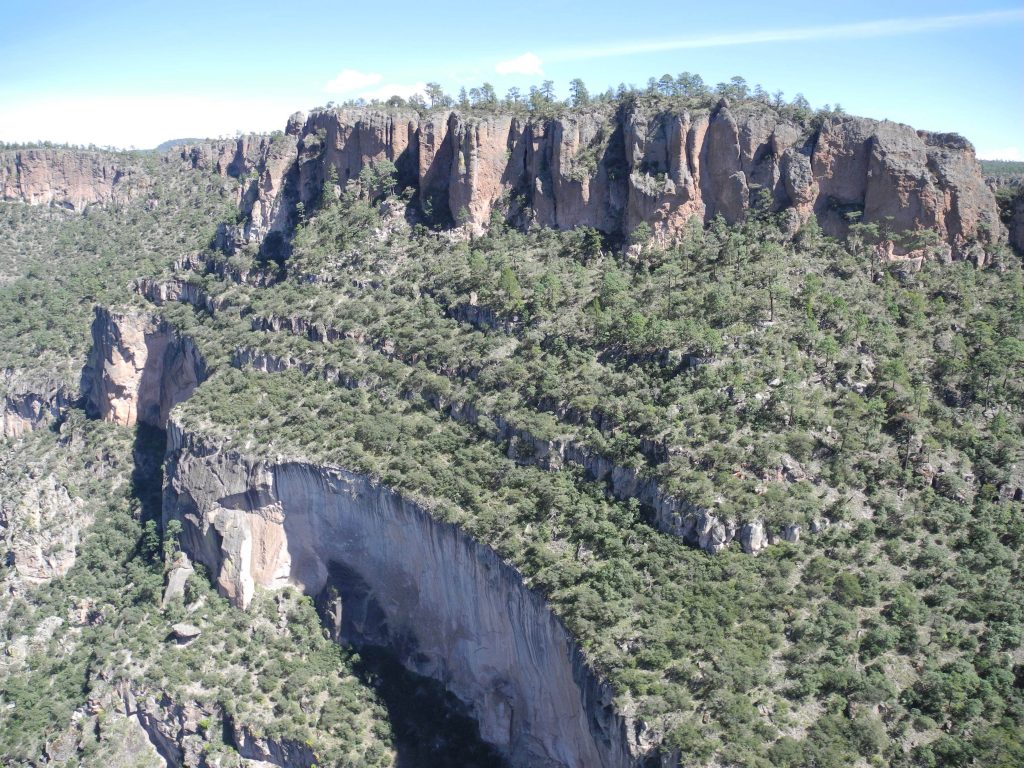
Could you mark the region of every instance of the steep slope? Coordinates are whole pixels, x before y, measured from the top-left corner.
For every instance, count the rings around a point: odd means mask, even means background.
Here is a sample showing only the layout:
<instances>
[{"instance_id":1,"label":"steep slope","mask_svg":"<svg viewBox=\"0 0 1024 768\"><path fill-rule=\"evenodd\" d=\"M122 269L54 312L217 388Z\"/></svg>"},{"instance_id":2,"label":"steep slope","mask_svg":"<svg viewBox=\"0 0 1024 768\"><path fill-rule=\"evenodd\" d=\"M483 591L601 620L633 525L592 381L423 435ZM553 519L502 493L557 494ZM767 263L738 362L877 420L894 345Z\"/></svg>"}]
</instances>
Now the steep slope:
<instances>
[{"instance_id":1,"label":"steep slope","mask_svg":"<svg viewBox=\"0 0 1024 768\"><path fill-rule=\"evenodd\" d=\"M82 376L91 410L107 421L125 425L142 422L169 429L163 528L173 521L183 523L181 542L186 553L209 569L221 593L243 609L252 602L256 588L296 586L314 597L327 593L332 570L341 567L357 575L382 611L385 629L367 629L398 649L400 660L414 672L443 681L451 692L471 707L483 739L495 746L517 766L632 766L642 755L641 744L628 740L632 728L611 707L611 694L590 670L566 630L517 572L456 527L436 520L426 510L364 476L333 467L291 462L270 463L247 457L186 430L177 420L167 421L171 406L187 399L208 372L193 342L174 333L166 322L138 314L119 314L98 310L93 324L94 352Z\"/></svg>"}]
</instances>

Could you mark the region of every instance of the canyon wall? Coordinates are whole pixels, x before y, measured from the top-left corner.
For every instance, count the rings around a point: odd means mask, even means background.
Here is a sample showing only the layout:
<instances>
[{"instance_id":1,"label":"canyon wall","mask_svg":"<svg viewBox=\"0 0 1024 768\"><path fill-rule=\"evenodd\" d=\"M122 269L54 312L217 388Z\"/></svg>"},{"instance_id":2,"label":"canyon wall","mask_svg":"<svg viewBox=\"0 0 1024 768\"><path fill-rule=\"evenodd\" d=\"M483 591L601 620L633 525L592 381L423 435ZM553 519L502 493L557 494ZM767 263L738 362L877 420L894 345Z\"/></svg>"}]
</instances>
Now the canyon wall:
<instances>
[{"instance_id":1,"label":"canyon wall","mask_svg":"<svg viewBox=\"0 0 1024 768\"><path fill-rule=\"evenodd\" d=\"M4 438L16 437L58 419L63 410L72 404L76 398L64 383L48 377L28 376L21 371L6 369L0 375L0 390L3 394L3 406L0 412L0 435Z\"/></svg>"},{"instance_id":2,"label":"canyon wall","mask_svg":"<svg viewBox=\"0 0 1024 768\"><path fill-rule=\"evenodd\" d=\"M1009 241L1012 246L1017 249L1020 253L1024 254L1024 192L1018 191L1011 204L1012 205L1009 226Z\"/></svg>"},{"instance_id":3,"label":"canyon wall","mask_svg":"<svg viewBox=\"0 0 1024 768\"><path fill-rule=\"evenodd\" d=\"M0 152L0 199L24 202L33 205L53 205L81 212L90 205L97 204L124 203L136 197L148 184L142 173L111 153L66 149L26 149Z\"/></svg>"},{"instance_id":4,"label":"canyon wall","mask_svg":"<svg viewBox=\"0 0 1024 768\"><path fill-rule=\"evenodd\" d=\"M792 229L814 214L827 234L844 237L851 221L879 224L894 232L934 229L951 257L979 259L979 244L1006 239L993 194L984 181L972 145L960 136L922 131L901 124L843 115L827 117L814 129L790 121L765 105L722 101L712 109L660 111L638 107L614 109L607 106L546 119L506 114L475 116L452 112L419 113L410 110L326 109L291 116L283 133L182 146L163 156L163 161L236 178L241 224L224 224L217 244L227 250L254 241L276 255L297 219L299 202L309 211L318 204L326 181L342 188L370 164L384 160L395 163L399 187L416 190L415 211L430 221L484 231L494 215L522 226L531 223L562 229L586 226L623 238L645 223L663 242L679 235L691 217L705 223L720 214L729 224L741 220L752 207L763 203L785 214ZM89 205L128 201L146 187L145 175L105 153L57 148L0 152L0 198L81 210Z\"/></svg>"},{"instance_id":5,"label":"canyon wall","mask_svg":"<svg viewBox=\"0 0 1024 768\"><path fill-rule=\"evenodd\" d=\"M117 313L97 306L92 327L93 346L82 374L81 391L90 414L126 427L140 422L163 428L172 407L187 398L207 375L206 364L192 340L181 336L164 320L142 312Z\"/></svg>"},{"instance_id":6,"label":"canyon wall","mask_svg":"<svg viewBox=\"0 0 1024 768\"><path fill-rule=\"evenodd\" d=\"M187 431L172 413L168 433L164 518L183 521L182 547L209 569L221 591L239 606L247 604L257 587L272 588L292 584L315 596L322 592L338 566L354 573L367 586L384 615L389 640L408 669L439 680L470 708L484 739L500 748L516 766L589 768L637 765L643 748L638 729L613 710L611 692L590 672L567 630L538 596L525 586L519 573L455 526L437 520L428 511L365 476L337 468L306 463L260 461Z\"/></svg>"},{"instance_id":7,"label":"canyon wall","mask_svg":"<svg viewBox=\"0 0 1024 768\"><path fill-rule=\"evenodd\" d=\"M805 129L762 105L730 105L723 100L712 110L661 112L605 108L549 119L530 119L501 114L473 118L456 112L421 115L409 111L317 110L302 122L293 116L287 135L295 137L295 152L260 165L261 185L254 193L248 238L257 240L288 225L286 212L300 202L309 210L318 203L325 180L335 178L342 187L364 168L383 159L396 163L399 184L417 190L419 210L433 220L485 230L494 214L522 225L530 222L562 229L589 226L611 235L625 236L646 222L662 240L678 235L691 217L706 222L719 215L732 224L762 200L775 211L785 211L793 228L815 214L827 235L844 236L852 220L882 225L894 232L934 229L952 257L976 257L977 244L1005 238L992 192L986 187L972 146L960 136L917 131L905 125L843 115L826 118L817 130Z\"/></svg>"},{"instance_id":8,"label":"canyon wall","mask_svg":"<svg viewBox=\"0 0 1024 768\"><path fill-rule=\"evenodd\" d=\"M97 309L93 329L94 349L83 372L83 391L91 409L102 418L122 424L143 422L168 428L163 519L182 521L182 549L208 568L219 590L238 606L247 606L257 588L297 587L314 597L324 592L339 569L358 577L382 618L370 631L386 640L409 670L438 679L465 704L480 726L481 737L503 751L514 765L544 768L608 768L640 765L653 746L653 734L615 709L612 691L590 668L566 628L512 566L454 525L437 520L427 509L359 473L302 462L260 460L186 430L170 409L186 398L206 376L206 367L191 341L178 335L166 322L146 314ZM353 600L348 610L361 610Z\"/></svg>"}]
</instances>

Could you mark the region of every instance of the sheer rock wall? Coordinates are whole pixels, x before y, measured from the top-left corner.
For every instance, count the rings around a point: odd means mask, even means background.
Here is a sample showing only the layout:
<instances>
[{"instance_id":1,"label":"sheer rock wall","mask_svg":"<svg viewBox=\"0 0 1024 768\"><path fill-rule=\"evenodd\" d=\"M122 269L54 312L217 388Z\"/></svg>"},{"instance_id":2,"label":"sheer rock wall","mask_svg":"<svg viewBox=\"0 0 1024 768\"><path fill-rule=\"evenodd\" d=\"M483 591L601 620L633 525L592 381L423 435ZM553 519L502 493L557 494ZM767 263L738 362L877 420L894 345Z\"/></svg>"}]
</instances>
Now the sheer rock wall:
<instances>
[{"instance_id":1,"label":"sheer rock wall","mask_svg":"<svg viewBox=\"0 0 1024 768\"><path fill-rule=\"evenodd\" d=\"M810 132L765 107L742 104L731 107L723 101L710 111L648 112L638 108L613 112L599 109L545 120L502 115L469 116L454 112L418 116L415 112L362 110L318 110L301 122L297 116L288 124L297 144L289 160L280 154L259 171L275 181L256 190L249 227L256 241L266 234L266 210L278 211L278 230L284 232L285 212L301 201L307 210L316 205L325 181L334 177L342 187L372 163L385 159L397 164L399 184L417 190L419 209L432 219L484 231L494 215L522 224L529 222L562 229L587 226L621 237L645 223L663 240L677 236L692 217L703 223L718 215L735 223L762 199L776 211L786 211L794 228L814 214L827 234L844 236L852 219L886 226L895 232L933 228L952 257L974 257L977 243L1005 238L993 194L985 184L972 146L960 136L916 131L907 125L842 115L825 119L820 129ZM283 203L277 198L283 189L288 199Z\"/></svg>"},{"instance_id":2,"label":"sheer rock wall","mask_svg":"<svg viewBox=\"0 0 1024 768\"><path fill-rule=\"evenodd\" d=\"M172 407L186 399L206 376L206 364L191 339L179 335L165 320L140 312L117 313L97 306L92 327L93 346L82 375L81 389L89 411L102 419L126 426L141 422L162 428Z\"/></svg>"},{"instance_id":3,"label":"sheer rock wall","mask_svg":"<svg viewBox=\"0 0 1024 768\"><path fill-rule=\"evenodd\" d=\"M256 589L295 585L311 595L321 594L335 565L354 571L369 588L386 616L387 630L402 661L410 670L439 679L468 706L479 723L482 737L506 753L515 765L574 768L636 765L649 744L613 706L611 691L590 671L568 632L540 597L525 586L519 573L458 527L435 519L427 510L365 476L334 467L291 461L261 461L187 431L172 415L168 428L164 518L183 522L182 547L211 571L220 591L238 605L246 606Z\"/></svg>"}]
</instances>

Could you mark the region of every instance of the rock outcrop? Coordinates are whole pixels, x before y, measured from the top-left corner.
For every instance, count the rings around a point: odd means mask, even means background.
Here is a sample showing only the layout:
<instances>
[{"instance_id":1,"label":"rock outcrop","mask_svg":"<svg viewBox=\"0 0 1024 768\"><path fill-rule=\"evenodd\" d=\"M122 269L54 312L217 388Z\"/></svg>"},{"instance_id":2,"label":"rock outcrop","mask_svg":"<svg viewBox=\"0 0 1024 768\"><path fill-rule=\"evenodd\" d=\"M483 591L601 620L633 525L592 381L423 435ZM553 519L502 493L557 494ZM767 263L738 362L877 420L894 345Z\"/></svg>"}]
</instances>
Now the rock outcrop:
<instances>
[{"instance_id":1,"label":"rock outcrop","mask_svg":"<svg viewBox=\"0 0 1024 768\"><path fill-rule=\"evenodd\" d=\"M508 444L508 456L518 462L556 471L568 464L583 467L589 480L604 483L612 496L623 501L634 499L651 511L654 527L715 555L737 539L745 553L752 554L777 541L796 541L787 534L788 528L771 530L761 519L747 520L719 519L714 512L689 503L679 496L665 490L657 477L618 464L569 437L539 438L500 415L478 411L475 403L442 398L429 392L403 392L404 397L421 397L447 417L464 424L487 423L493 440ZM322 369L295 358L278 356L243 346L232 353L231 364L236 367L249 367L266 373L296 369L350 389L369 386L368 382L355 380L330 367ZM285 332L304 337L313 342L329 342L350 339L369 344L375 351L391 354L385 343L354 336L333 326L301 317L252 315L250 322L254 331ZM187 282L143 280L136 283L139 293L159 306L169 301L184 302L212 313L220 311L238 311L237 307L219 304ZM601 424L600 415L567 417L570 422ZM665 447L649 444L645 453L652 460ZM760 532L751 539L751 531Z\"/></svg>"},{"instance_id":2,"label":"rock outcrop","mask_svg":"<svg viewBox=\"0 0 1024 768\"><path fill-rule=\"evenodd\" d=\"M419 215L437 223L464 225L477 232L485 230L495 215L523 226L530 222L562 229L586 226L623 238L645 223L663 241L678 236L691 218L706 222L719 215L732 224L757 204L788 211L793 227L815 214L826 234L845 236L851 221L879 224L893 234L922 229L935 230L953 257L979 259L978 245L1005 238L993 193L985 183L972 146L961 136L920 131L901 124L842 115L826 118L816 131L789 121L765 105L720 101L713 109L670 111L603 107L544 120L498 114L486 116L371 109L316 110L307 117L293 114L284 133L178 147L165 160L237 179L241 225L224 225L218 244L229 251L247 242L259 242L270 255L282 255L284 240L297 221L298 205L315 208L328 181L342 188L371 164L385 160L396 164L398 188L413 187ZM129 201L146 187L145 175L105 153L58 149L31 149L0 153L0 193L2 199L63 206L81 212L87 205Z\"/></svg>"},{"instance_id":3,"label":"rock outcrop","mask_svg":"<svg viewBox=\"0 0 1024 768\"><path fill-rule=\"evenodd\" d=\"M296 130L290 121L287 133L268 136L252 134L230 141L207 142L179 147L175 156L186 168L214 173L220 176L234 178L239 181L236 200L244 222L243 226L222 225L218 246L228 251L248 241L264 242L273 233L283 233L294 223L290 217L297 198L289 186L295 183L294 169L297 147Z\"/></svg>"},{"instance_id":4,"label":"rock outcrop","mask_svg":"<svg viewBox=\"0 0 1024 768\"><path fill-rule=\"evenodd\" d=\"M148 185L145 175L108 153L67 149L27 149L0 152L0 199L24 202L33 205L54 205L81 212L90 205L97 204L124 203L138 196Z\"/></svg>"},{"instance_id":5,"label":"rock outcrop","mask_svg":"<svg viewBox=\"0 0 1024 768\"><path fill-rule=\"evenodd\" d=\"M5 370L0 378L0 389L3 393L3 407L0 411L0 436L6 438L17 437L40 426L51 423L59 417L62 411L74 402L75 396L63 382L48 378L26 377L18 371Z\"/></svg>"},{"instance_id":6,"label":"rock outcrop","mask_svg":"<svg viewBox=\"0 0 1024 768\"><path fill-rule=\"evenodd\" d=\"M53 473L38 477L27 473L15 486L0 494L0 537L8 564L12 565L19 576L29 583L41 583L66 574L74 564L83 532L93 521L82 499L71 495L66 487Z\"/></svg>"},{"instance_id":7,"label":"rock outcrop","mask_svg":"<svg viewBox=\"0 0 1024 768\"><path fill-rule=\"evenodd\" d=\"M813 177L819 188L814 210L827 234L842 234L846 228L845 213L860 213L864 223L887 223L894 232L931 228L960 256L966 256L973 242L987 239L1001 231L994 196L985 184L972 145L960 136L916 131L905 125L846 117L835 117L826 120L818 136L811 158Z\"/></svg>"},{"instance_id":8,"label":"rock outcrop","mask_svg":"<svg viewBox=\"0 0 1024 768\"><path fill-rule=\"evenodd\" d=\"M181 336L163 319L139 312L115 313L97 306L92 327L93 346L87 364L83 371L81 388L88 412L100 418L127 426L141 422L162 428L172 407L187 398L207 375L206 364L192 340Z\"/></svg>"},{"instance_id":9,"label":"rock outcrop","mask_svg":"<svg viewBox=\"0 0 1024 768\"><path fill-rule=\"evenodd\" d=\"M238 605L247 605L257 587L272 588L292 584L315 596L327 587L332 570L341 567L358 575L383 611L389 636L407 668L440 680L474 712L483 738L506 753L516 766L634 766L641 755L624 718L613 710L611 693L588 668L567 631L539 597L524 585L520 574L457 527L434 518L427 510L365 476L338 468L298 462L269 462L249 458L189 432L172 417L169 423L164 518L183 522L182 547L210 570L220 591Z\"/></svg>"},{"instance_id":10,"label":"rock outcrop","mask_svg":"<svg viewBox=\"0 0 1024 768\"><path fill-rule=\"evenodd\" d=\"M193 344L150 315L97 310L93 330L95 348L83 373L83 390L93 411L102 418L122 424L141 422L168 427L163 518L182 522L181 542L185 553L208 569L220 591L238 606L247 606L257 588L296 586L314 597L341 583L331 577L341 569L353 575L382 617L371 629L387 639L407 669L439 680L466 705L479 724L481 737L506 754L514 765L574 768L636 766L651 747L646 729L615 709L613 690L590 669L567 629L513 567L456 526L436 519L429 510L369 478L340 468L296 462L258 460L186 431L169 410L188 396L207 371ZM140 707L138 717L164 757L181 755L180 734L159 737L160 724L179 720L165 714L148 719Z\"/></svg>"},{"instance_id":11,"label":"rock outcrop","mask_svg":"<svg viewBox=\"0 0 1024 768\"><path fill-rule=\"evenodd\" d=\"M262 182L252 205L245 237L259 241L272 232L284 232L289 219L285 212L301 201L308 209L316 204L328 178L343 186L370 164L386 159L397 165L399 185L415 188L421 213L435 221L466 225L480 233L495 215L522 224L529 222L564 229L588 225L613 236L624 236L646 223L662 240L676 237L692 217L704 223L719 215L731 223L743 218L752 206L765 204L776 210L790 210L794 226L816 214L826 234L844 236L852 220L879 224L894 233L927 228L935 230L955 257L969 257L976 245L1003 237L994 196L984 182L972 146L960 136L917 131L905 125L842 115L830 117L814 132L789 121L764 105L730 105L723 100L713 110L647 113L640 108L583 112L550 119L524 119L507 115L468 116L453 112L428 114L366 110L317 110L299 127L294 118L288 128L297 134L294 153L257 163Z\"/></svg>"},{"instance_id":12,"label":"rock outcrop","mask_svg":"<svg viewBox=\"0 0 1024 768\"><path fill-rule=\"evenodd\" d=\"M205 705L190 701L178 703L165 696L132 690L122 685L116 714L137 722L153 747L166 765L187 768L207 768L220 763L207 760L206 749L209 745L208 731L211 723L215 723L226 742L251 765L276 766L283 768L310 768L318 763L309 745L284 739L278 740L254 736L246 727L239 724L218 706Z\"/></svg>"}]
</instances>

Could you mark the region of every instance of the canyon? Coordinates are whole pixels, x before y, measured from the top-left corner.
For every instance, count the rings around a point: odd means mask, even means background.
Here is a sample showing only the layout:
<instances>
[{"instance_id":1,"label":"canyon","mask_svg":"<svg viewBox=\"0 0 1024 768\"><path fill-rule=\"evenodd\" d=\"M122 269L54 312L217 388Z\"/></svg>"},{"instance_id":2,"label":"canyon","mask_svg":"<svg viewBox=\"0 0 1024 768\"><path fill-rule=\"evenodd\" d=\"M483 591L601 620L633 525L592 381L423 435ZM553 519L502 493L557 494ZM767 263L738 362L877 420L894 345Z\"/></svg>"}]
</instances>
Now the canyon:
<instances>
[{"instance_id":1,"label":"canyon","mask_svg":"<svg viewBox=\"0 0 1024 768\"><path fill-rule=\"evenodd\" d=\"M964 607L956 590L929 591L959 557L1002 598L1018 569L1007 508L1022 498L1015 394L1016 260L970 144L958 136L832 113L801 122L763 104L720 102L706 109L663 109L630 100L542 117L516 112L326 108L291 116L283 132L188 144L151 158L61 148L0 151L0 198L55 211L6 206L13 226L39 216L42 243L63 223L101 221L100 233L138 226L146 268L118 267L115 291L77 274L62 299L82 335L61 346L68 322L17 325L65 358L21 356L2 375L6 475L16 475L23 444L42 455L44 436L74 461L36 464L2 489L0 513L12 597L96 566L90 526L135 552L127 580L148 586L121 614L77 598L68 631L106 638L131 667L124 631L144 611L155 662L104 678L83 666L92 692L73 717L130 721L131 739L168 764L213 768L225 756L292 768L320 763L310 733L353 721L325 716L318 681L281 669L306 653L301 642L281 652L290 625L339 652L383 647L405 671L450 693L487 743L515 768L667 768L687 764L785 764L791 745L840 744L847 765L920 748L907 723L937 740L954 719L929 699L922 670L968 659L982 642L942 639L990 623L992 690L1018 674L1010 609L987 594ZM205 698L159 679L162 655L200 649L216 635L205 611L215 602L237 629L219 653L245 681L206 685ZM49 254L41 248L8 298L14 323L41 291ZM116 527L95 495L116 460L123 491ZM259 643L275 648L267 667L245 667ZM115 260L79 231L90 260ZM320 273L301 260L315 249L326 253ZM937 387L927 408L909 400L930 385ZM278 684L309 697L268 699ZM236 717L232 696L262 705ZM833 629L848 660L833 662ZM82 424L101 431L85 449ZM4 647L28 659L22 640ZM359 740L341 726L329 738Z\"/></svg>"},{"instance_id":2,"label":"canyon","mask_svg":"<svg viewBox=\"0 0 1024 768\"><path fill-rule=\"evenodd\" d=\"M457 527L434 519L428 509L355 472L298 461L267 461L189 431L174 416L173 405L185 401L208 372L193 344L164 322L142 313L116 313L98 308L93 325L94 351L82 377L88 411L120 425L142 423L168 430L162 524L181 521L183 551L208 569L220 592L242 609L248 606L256 590L294 586L315 597L340 586L342 605L355 612L368 593L384 624L363 630L366 636L389 645L410 671L439 680L469 707L484 740L498 748L516 767L573 768L634 766L646 760L655 742L642 725L615 709L613 691L592 671L564 626L513 567ZM363 594L353 596L346 584L330 577L339 567L356 576Z\"/></svg>"}]
</instances>

